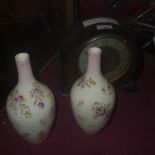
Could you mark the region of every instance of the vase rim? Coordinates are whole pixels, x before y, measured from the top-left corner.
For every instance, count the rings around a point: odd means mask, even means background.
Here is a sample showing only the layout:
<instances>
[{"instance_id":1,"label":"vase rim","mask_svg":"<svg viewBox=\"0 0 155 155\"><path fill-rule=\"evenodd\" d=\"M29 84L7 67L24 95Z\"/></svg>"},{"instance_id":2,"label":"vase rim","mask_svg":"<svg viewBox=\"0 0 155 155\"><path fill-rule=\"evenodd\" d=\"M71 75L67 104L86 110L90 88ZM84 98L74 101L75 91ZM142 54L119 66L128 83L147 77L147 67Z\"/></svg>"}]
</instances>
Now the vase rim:
<instances>
[{"instance_id":1,"label":"vase rim","mask_svg":"<svg viewBox=\"0 0 155 155\"><path fill-rule=\"evenodd\" d=\"M15 60L18 61L24 61L28 59L29 59L29 54L25 52L22 52L15 55Z\"/></svg>"},{"instance_id":2,"label":"vase rim","mask_svg":"<svg viewBox=\"0 0 155 155\"><path fill-rule=\"evenodd\" d=\"M88 53L97 54L101 54L102 51L101 48L97 47L91 47L88 51Z\"/></svg>"}]
</instances>

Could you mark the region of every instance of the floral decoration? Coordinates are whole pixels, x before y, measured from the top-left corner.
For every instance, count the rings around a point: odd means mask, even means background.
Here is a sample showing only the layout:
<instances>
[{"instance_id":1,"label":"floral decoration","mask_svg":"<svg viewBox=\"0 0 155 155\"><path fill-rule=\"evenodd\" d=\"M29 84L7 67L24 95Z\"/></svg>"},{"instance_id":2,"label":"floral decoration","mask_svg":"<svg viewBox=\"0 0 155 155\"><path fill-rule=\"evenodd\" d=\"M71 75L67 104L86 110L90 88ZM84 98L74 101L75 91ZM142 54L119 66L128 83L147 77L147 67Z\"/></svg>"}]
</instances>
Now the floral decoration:
<instances>
[{"instance_id":1,"label":"floral decoration","mask_svg":"<svg viewBox=\"0 0 155 155\"><path fill-rule=\"evenodd\" d=\"M83 88L87 87L90 88L91 88L91 87L96 85L96 82L90 77L83 76L79 81L77 85Z\"/></svg>"},{"instance_id":2,"label":"floral decoration","mask_svg":"<svg viewBox=\"0 0 155 155\"><path fill-rule=\"evenodd\" d=\"M38 102L37 104L38 108L43 109L44 107L44 103L42 102Z\"/></svg>"},{"instance_id":3,"label":"floral decoration","mask_svg":"<svg viewBox=\"0 0 155 155\"><path fill-rule=\"evenodd\" d=\"M39 85L38 82L35 81L33 84L33 88L30 92L32 98L34 99L33 104L34 105L36 105L38 102L39 106L37 107L42 107L43 108L44 107L44 103L42 102L44 98L44 94Z\"/></svg>"},{"instance_id":4,"label":"floral decoration","mask_svg":"<svg viewBox=\"0 0 155 155\"><path fill-rule=\"evenodd\" d=\"M31 118L32 118L32 114L30 109L28 105L25 104L26 100L20 93L19 95L19 91L16 89L14 89L10 94L8 100L8 106L13 112L17 114L19 113L23 115L24 115L24 117L28 119Z\"/></svg>"},{"instance_id":5,"label":"floral decoration","mask_svg":"<svg viewBox=\"0 0 155 155\"><path fill-rule=\"evenodd\" d=\"M47 96L50 101L54 101L54 97L52 93L49 92Z\"/></svg>"},{"instance_id":6,"label":"floral decoration","mask_svg":"<svg viewBox=\"0 0 155 155\"><path fill-rule=\"evenodd\" d=\"M96 119L100 117L106 116L107 111L106 110L105 105L103 103L95 102L92 107L92 109L94 113L94 114L93 118Z\"/></svg>"},{"instance_id":7,"label":"floral decoration","mask_svg":"<svg viewBox=\"0 0 155 155\"><path fill-rule=\"evenodd\" d=\"M114 91L112 86L109 82L104 89L103 87L102 90L104 93L113 94Z\"/></svg>"},{"instance_id":8,"label":"floral decoration","mask_svg":"<svg viewBox=\"0 0 155 155\"><path fill-rule=\"evenodd\" d=\"M17 89L14 89L10 94L8 100L9 104L8 105L13 112L17 114L18 114L18 112L23 115L24 115L24 117L28 119L28 118L32 118L32 115L30 107L25 103L27 102L23 95L21 95ZM36 104L39 109L43 109L45 105L44 101L43 103L44 97L45 99L44 93L41 89L39 85L40 84L35 81L33 84L33 88L30 92L30 93L33 103L34 107ZM50 92L47 96L50 100L53 100L53 96Z\"/></svg>"}]
</instances>

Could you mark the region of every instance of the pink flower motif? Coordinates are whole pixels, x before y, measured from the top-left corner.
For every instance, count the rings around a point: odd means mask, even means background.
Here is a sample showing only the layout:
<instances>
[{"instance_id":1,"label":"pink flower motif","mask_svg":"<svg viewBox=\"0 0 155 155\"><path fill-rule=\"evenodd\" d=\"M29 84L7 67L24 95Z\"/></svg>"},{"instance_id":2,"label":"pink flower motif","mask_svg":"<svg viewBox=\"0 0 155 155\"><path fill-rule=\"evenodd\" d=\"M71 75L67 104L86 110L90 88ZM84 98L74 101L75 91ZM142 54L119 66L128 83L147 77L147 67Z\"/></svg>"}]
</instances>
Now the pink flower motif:
<instances>
[{"instance_id":1,"label":"pink flower motif","mask_svg":"<svg viewBox=\"0 0 155 155\"><path fill-rule=\"evenodd\" d=\"M82 77L79 82L79 85L83 87L84 87L85 77Z\"/></svg>"},{"instance_id":2,"label":"pink flower motif","mask_svg":"<svg viewBox=\"0 0 155 155\"><path fill-rule=\"evenodd\" d=\"M107 89L110 95L111 94L113 93L113 88L111 84L109 84L107 85Z\"/></svg>"},{"instance_id":3,"label":"pink flower motif","mask_svg":"<svg viewBox=\"0 0 155 155\"><path fill-rule=\"evenodd\" d=\"M21 103L24 101L24 97L20 95L17 97L18 102Z\"/></svg>"}]
</instances>

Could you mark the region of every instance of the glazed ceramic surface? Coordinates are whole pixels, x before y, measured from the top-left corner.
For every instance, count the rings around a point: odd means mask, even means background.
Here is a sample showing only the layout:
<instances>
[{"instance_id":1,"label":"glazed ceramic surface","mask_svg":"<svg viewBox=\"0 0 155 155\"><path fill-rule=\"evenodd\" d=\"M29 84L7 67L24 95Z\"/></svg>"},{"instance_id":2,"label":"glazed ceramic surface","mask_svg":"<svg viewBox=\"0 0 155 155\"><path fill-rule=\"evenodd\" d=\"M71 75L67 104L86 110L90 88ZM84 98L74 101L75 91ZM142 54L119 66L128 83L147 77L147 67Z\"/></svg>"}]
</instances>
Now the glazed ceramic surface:
<instances>
[{"instance_id":1,"label":"glazed ceramic surface","mask_svg":"<svg viewBox=\"0 0 155 155\"><path fill-rule=\"evenodd\" d=\"M86 73L80 78L76 81L72 87L70 96L71 98L71 105L73 112L75 118L78 124L85 132L90 133L95 133L99 132L102 128L104 128L107 123L111 117L114 108L115 102L115 92L113 87L103 76L100 70L101 49L94 47L89 49L88 54L88 65Z\"/></svg>"},{"instance_id":2,"label":"glazed ceramic surface","mask_svg":"<svg viewBox=\"0 0 155 155\"><path fill-rule=\"evenodd\" d=\"M53 125L54 120L55 116L55 101L53 93L51 92L49 88L40 82L35 79L33 75L29 59L29 55L26 53L19 53L21 54L17 54L15 58L17 66L18 74L18 83L10 93L7 100L7 113L10 120L16 131L26 140L31 143L39 143L45 140L49 134Z\"/></svg>"}]
</instances>

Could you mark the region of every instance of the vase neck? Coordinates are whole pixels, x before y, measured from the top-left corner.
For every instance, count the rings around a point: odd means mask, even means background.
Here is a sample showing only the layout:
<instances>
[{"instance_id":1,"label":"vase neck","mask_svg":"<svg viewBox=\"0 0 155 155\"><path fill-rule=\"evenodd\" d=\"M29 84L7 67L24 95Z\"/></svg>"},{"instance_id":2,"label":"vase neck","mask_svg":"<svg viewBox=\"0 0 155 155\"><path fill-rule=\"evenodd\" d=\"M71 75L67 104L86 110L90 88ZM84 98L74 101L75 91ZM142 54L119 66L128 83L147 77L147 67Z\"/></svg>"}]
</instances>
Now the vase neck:
<instances>
[{"instance_id":1,"label":"vase neck","mask_svg":"<svg viewBox=\"0 0 155 155\"><path fill-rule=\"evenodd\" d=\"M20 53L16 55L15 58L17 68L18 74L18 84L23 84L27 83L25 84L32 83L34 80L34 78L31 66L29 55L28 53Z\"/></svg>"},{"instance_id":2,"label":"vase neck","mask_svg":"<svg viewBox=\"0 0 155 155\"><path fill-rule=\"evenodd\" d=\"M93 74L100 74L101 73L100 66L101 56L101 52L102 52L100 48L94 47L92 49L91 47L88 51L88 64L86 74L90 74L88 75Z\"/></svg>"}]
</instances>

